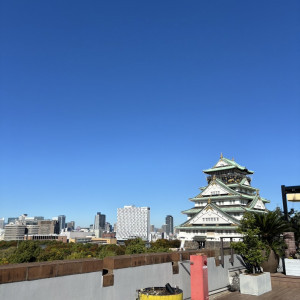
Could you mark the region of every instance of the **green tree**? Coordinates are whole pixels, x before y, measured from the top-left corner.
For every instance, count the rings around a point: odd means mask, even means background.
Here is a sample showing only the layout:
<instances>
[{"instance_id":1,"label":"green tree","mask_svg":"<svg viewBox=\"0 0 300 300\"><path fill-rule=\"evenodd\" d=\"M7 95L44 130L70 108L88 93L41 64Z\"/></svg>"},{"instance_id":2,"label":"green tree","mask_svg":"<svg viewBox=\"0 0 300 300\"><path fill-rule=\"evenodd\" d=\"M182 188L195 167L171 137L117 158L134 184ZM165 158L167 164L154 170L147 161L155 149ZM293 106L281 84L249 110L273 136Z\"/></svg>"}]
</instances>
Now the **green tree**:
<instances>
[{"instance_id":1,"label":"green tree","mask_svg":"<svg viewBox=\"0 0 300 300\"><path fill-rule=\"evenodd\" d=\"M159 239L154 242L151 243L151 246L149 250L148 248L148 252L152 252L156 253L163 252L168 252L170 251L169 248L173 248L173 244L174 245L171 241L164 239Z\"/></svg>"},{"instance_id":2,"label":"green tree","mask_svg":"<svg viewBox=\"0 0 300 300\"><path fill-rule=\"evenodd\" d=\"M289 222L291 229L294 232L296 245L298 251L299 251L300 243L300 212L296 211L295 212L293 208L291 211L291 214Z\"/></svg>"},{"instance_id":3,"label":"green tree","mask_svg":"<svg viewBox=\"0 0 300 300\"><path fill-rule=\"evenodd\" d=\"M16 263L33 262L37 261L39 256L41 252L41 248L38 242L32 241L22 241L11 256L9 258L9 262L12 263Z\"/></svg>"},{"instance_id":4,"label":"green tree","mask_svg":"<svg viewBox=\"0 0 300 300\"><path fill-rule=\"evenodd\" d=\"M125 254L134 254L145 253L146 251L146 249L145 244L141 238L137 238L135 239L129 240L126 247Z\"/></svg>"},{"instance_id":5,"label":"green tree","mask_svg":"<svg viewBox=\"0 0 300 300\"><path fill-rule=\"evenodd\" d=\"M288 230L288 226L276 209L275 211L270 211L266 213L260 213L246 212L241 221L240 220L240 225L237 231L243 235L243 241L232 243L232 247L240 254L242 255L246 263L248 263L248 269L250 272L253 267L255 272L260 272L260 265L263 261L268 259L271 249L280 257L284 252L285 246L282 234Z\"/></svg>"},{"instance_id":6,"label":"green tree","mask_svg":"<svg viewBox=\"0 0 300 300\"><path fill-rule=\"evenodd\" d=\"M242 256L246 264L247 271L250 273L261 273L260 264L268 258L263 254L265 252L266 248L265 244L258 238L259 230L257 229L248 229L242 232L239 232L243 234L243 241L236 242L232 242L231 245L233 249Z\"/></svg>"}]
</instances>

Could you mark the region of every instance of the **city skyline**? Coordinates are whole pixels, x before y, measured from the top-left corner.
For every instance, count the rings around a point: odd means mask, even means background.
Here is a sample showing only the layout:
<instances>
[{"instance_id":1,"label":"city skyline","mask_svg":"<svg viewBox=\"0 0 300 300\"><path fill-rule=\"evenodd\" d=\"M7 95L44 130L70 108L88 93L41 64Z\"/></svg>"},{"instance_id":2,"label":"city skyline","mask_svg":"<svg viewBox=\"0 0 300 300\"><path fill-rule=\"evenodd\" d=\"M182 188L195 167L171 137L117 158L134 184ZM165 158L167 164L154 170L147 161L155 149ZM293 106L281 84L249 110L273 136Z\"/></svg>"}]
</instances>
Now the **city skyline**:
<instances>
[{"instance_id":1,"label":"city skyline","mask_svg":"<svg viewBox=\"0 0 300 300\"><path fill-rule=\"evenodd\" d=\"M202 170L213 166L222 153L229 158L233 157L255 173L252 177L253 186L259 186L263 195L272 202L266 208L282 207L281 186L299 185L300 160L299 155L300 64L299 59L300 2L292 0L287 3L270 1L259 2L224 1L183 3L171 1L142 3L138 1L117 1L109 3L60 2L55 0L50 2L38 2L8 1L1 3L0 48L0 140L0 218L18 216L24 213L34 216L47 212L46 218L62 215L83 227L93 224L96 212L101 211L112 225L116 222L118 208L128 205L151 208L151 223L158 227L163 224L166 215L173 215L175 226L185 222L185 216L180 212L194 205L189 201L206 183ZM289 208L300 209L300 204L288 203Z\"/></svg>"}]
</instances>

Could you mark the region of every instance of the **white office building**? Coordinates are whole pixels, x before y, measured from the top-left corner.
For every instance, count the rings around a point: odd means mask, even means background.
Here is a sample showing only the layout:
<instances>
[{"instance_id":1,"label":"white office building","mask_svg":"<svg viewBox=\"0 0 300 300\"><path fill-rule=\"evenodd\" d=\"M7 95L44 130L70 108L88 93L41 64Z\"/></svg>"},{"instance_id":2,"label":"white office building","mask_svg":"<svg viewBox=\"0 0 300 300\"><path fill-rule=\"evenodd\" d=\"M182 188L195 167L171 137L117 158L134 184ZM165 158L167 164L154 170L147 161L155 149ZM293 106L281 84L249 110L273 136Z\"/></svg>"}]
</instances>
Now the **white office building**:
<instances>
[{"instance_id":1,"label":"white office building","mask_svg":"<svg viewBox=\"0 0 300 300\"><path fill-rule=\"evenodd\" d=\"M117 229L116 234L117 240L123 240L140 237L144 240L149 240L150 236L150 209L151 208L147 207L124 206L124 208L118 208L117 213Z\"/></svg>"}]
</instances>

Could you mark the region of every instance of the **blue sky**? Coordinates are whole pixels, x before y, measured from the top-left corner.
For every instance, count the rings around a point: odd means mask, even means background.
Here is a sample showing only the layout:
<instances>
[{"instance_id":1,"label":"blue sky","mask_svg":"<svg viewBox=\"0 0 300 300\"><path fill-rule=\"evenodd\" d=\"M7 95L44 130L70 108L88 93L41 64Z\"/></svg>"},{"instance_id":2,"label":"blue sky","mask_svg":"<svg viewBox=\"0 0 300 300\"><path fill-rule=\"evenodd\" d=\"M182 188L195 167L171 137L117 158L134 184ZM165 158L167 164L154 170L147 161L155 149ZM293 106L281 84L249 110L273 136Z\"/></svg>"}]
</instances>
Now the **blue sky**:
<instances>
[{"instance_id":1,"label":"blue sky","mask_svg":"<svg viewBox=\"0 0 300 300\"><path fill-rule=\"evenodd\" d=\"M300 185L300 155L299 88L300 72L300 1L88 1L2 1L0 5L0 132L1 136L0 159L0 217L9 217L27 213L31 216L42 215L48 218L63 214L83 227L91 224L97 211L106 214L108 222L115 223L117 208L127 205L151 206L151 223L161 227L166 216L171 213L177 226L186 219L180 212L194 205L188 199L198 194L198 188L205 185L206 180L202 170L215 165L221 153L254 171L252 184L260 189L261 195L271 200L269 210L281 204L281 185ZM300 205L289 203L289 208L300 209Z\"/></svg>"}]
</instances>

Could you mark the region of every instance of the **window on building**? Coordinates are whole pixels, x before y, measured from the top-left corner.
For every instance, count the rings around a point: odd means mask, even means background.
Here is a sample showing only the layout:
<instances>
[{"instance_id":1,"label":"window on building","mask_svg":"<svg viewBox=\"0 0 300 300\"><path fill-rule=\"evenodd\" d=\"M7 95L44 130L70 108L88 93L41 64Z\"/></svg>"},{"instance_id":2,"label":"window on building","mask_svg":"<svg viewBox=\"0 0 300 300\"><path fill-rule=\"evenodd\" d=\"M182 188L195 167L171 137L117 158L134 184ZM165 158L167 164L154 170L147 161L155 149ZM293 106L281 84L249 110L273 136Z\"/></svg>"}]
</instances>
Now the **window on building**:
<instances>
[{"instance_id":1,"label":"window on building","mask_svg":"<svg viewBox=\"0 0 300 300\"><path fill-rule=\"evenodd\" d=\"M220 191L213 191L212 190L211 195L219 195L220 193Z\"/></svg>"}]
</instances>

